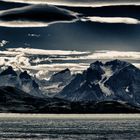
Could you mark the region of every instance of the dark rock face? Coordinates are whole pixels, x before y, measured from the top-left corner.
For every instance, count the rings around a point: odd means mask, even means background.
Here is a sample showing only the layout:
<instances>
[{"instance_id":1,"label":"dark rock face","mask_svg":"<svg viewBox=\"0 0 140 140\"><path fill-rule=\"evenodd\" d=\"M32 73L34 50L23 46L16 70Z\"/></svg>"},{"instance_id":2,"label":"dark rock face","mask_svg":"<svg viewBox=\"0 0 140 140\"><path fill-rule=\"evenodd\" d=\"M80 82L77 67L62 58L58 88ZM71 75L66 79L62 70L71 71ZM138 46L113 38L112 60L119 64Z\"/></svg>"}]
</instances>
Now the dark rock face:
<instances>
[{"instance_id":1,"label":"dark rock face","mask_svg":"<svg viewBox=\"0 0 140 140\"><path fill-rule=\"evenodd\" d=\"M35 80L32 81L32 86L37 89L39 89L39 85L37 84Z\"/></svg>"},{"instance_id":2,"label":"dark rock face","mask_svg":"<svg viewBox=\"0 0 140 140\"><path fill-rule=\"evenodd\" d=\"M117 59L115 60L109 61L105 63L105 66L111 66L111 69L114 71L119 70L129 65L132 65L129 63L124 61L118 60Z\"/></svg>"},{"instance_id":3,"label":"dark rock face","mask_svg":"<svg viewBox=\"0 0 140 140\"><path fill-rule=\"evenodd\" d=\"M65 69L55 74L57 75L58 74L62 74L68 72L70 74L71 73L69 69L67 69L69 68Z\"/></svg>"},{"instance_id":4,"label":"dark rock face","mask_svg":"<svg viewBox=\"0 0 140 140\"><path fill-rule=\"evenodd\" d=\"M50 82L66 82L70 80L72 76L71 73L72 72L68 69L66 69L61 71L57 73L56 73L53 75L52 76L50 80Z\"/></svg>"},{"instance_id":5,"label":"dark rock face","mask_svg":"<svg viewBox=\"0 0 140 140\"><path fill-rule=\"evenodd\" d=\"M132 65L129 65L123 68L119 71L117 72L106 81L105 85L109 86L112 91L114 91L114 93L117 98L121 98L123 100L128 100L129 102L136 103L140 103L140 70Z\"/></svg>"},{"instance_id":6,"label":"dark rock face","mask_svg":"<svg viewBox=\"0 0 140 140\"><path fill-rule=\"evenodd\" d=\"M28 71L23 71L25 72L21 72L19 76L20 79L28 79L26 80L31 79L31 76L26 72Z\"/></svg>"},{"instance_id":7,"label":"dark rock face","mask_svg":"<svg viewBox=\"0 0 140 140\"><path fill-rule=\"evenodd\" d=\"M16 72L15 72L11 66L8 67L8 68L0 73L0 76L8 75L17 76Z\"/></svg>"}]
</instances>

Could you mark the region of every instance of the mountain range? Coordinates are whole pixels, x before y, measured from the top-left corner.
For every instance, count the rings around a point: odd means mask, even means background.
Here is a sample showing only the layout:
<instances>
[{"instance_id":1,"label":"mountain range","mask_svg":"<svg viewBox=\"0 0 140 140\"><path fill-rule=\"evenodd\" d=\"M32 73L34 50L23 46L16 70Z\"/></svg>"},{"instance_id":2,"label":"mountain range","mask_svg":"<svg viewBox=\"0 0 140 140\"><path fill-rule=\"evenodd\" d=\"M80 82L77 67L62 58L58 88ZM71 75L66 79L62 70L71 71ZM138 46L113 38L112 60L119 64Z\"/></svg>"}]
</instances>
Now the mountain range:
<instances>
[{"instance_id":1,"label":"mountain range","mask_svg":"<svg viewBox=\"0 0 140 140\"><path fill-rule=\"evenodd\" d=\"M75 74L73 75L69 69L66 69L52 75L49 80L40 80L35 77L31 76L27 71L14 71L10 65L7 69L1 71L0 76L0 112L6 112L39 113L132 113L136 113L140 112L140 70L130 63L123 61L117 60L113 60L105 63L100 61L96 61L90 64L89 68L81 73Z\"/></svg>"},{"instance_id":2,"label":"mountain range","mask_svg":"<svg viewBox=\"0 0 140 140\"><path fill-rule=\"evenodd\" d=\"M70 84L65 87L57 96L57 97L73 101L96 101L94 102L108 100L113 100L118 101L116 100L122 101L126 101L139 106L140 102L140 70L131 64L130 63L118 60L114 60L109 62L103 63L99 61L97 61L91 64L90 67L81 74L77 74L74 79L70 82Z\"/></svg>"}]
</instances>

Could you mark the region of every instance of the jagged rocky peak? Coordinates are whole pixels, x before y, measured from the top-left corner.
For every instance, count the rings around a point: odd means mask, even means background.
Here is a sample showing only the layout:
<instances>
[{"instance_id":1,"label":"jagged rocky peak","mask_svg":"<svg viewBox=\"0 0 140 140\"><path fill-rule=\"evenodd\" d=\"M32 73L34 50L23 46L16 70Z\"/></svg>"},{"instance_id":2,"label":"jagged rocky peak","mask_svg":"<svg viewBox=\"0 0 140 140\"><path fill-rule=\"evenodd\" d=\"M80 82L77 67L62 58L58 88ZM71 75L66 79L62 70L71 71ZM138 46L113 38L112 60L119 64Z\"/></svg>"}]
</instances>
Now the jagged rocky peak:
<instances>
[{"instance_id":1,"label":"jagged rocky peak","mask_svg":"<svg viewBox=\"0 0 140 140\"><path fill-rule=\"evenodd\" d=\"M131 63L117 59L110 61L105 62L107 63L102 63L102 61L96 61L90 64L90 68L95 69L102 68L100 67L105 67L109 66L113 68L122 68L129 65L133 65Z\"/></svg>"},{"instance_id":2,"label":"jagged rocky peak","mask_svg":"<svg viewBox=\"0 0 140 140\"><path fill-rule=\"evenodd\" d=\"M8 65L8 68L1 72L0 75L1 76L8 75L17 76L17 74L10 65L9 67Z\"/></svg>"},{"instance_id":3,"label":"jagged rocky peak","mask_svg":"<svg viewBox=\"0 0 140 140\"><path fill-rule=\"evenodd\" d=\"M54 74L54 75L51 76L50 81L55 82L62 82L67 80L71 78L72 74L71 76L71 72L68 68L66 69Z\"/></svg>"},{"instance_id":4,"label":"jagged rocky peak","mask_svg":"<svg viewBox=\"0 0 140 140\"><path fill-rule=\"evenodd\" d=\"M23 71L25 72L21 72L19 76L20 79L28 79L26 80L31 79L31 76L26 72L28 71Z\"/></svg>"},{"instance_id":5,"label":"jagged rocky peak","mask_svg":"<svg viewBox=\"0 0 140 140\"><path fill-rule=\"evenodd\" d=\"M115 70L123 68L127 66L132 65L131 63L124 61L120 61L122 60L114 59L116 60L109 61L104 64L105 66L109 66L113 69L111 70Z\"/></svg>"},{"instance_id":6,"label":"jagged rocky peak","mask_svg":"<svg viewBox=\"0 0 140 140\"><path fill-rule=\"evenodd\" d=\"M104 64L107 65L120 65L123 66L121 65L131 64L128 62L117 59L114 60L110 61L108 61Z\"/></svg>"},{"instance_id":7,"label":"jagged rocky peak","mask_svg":"<svg viewBox=\"0 0 140 140\"><path fill-rule=\"evenodd\" d=\"M84 72L83 74L86 76L87 81L89 81L100 80L102 76L102 74L104 74L105 73L103 68L104 64L100 61L96 61L93 63L91 63L89 68L85 71Z\"/></svg>"},{"instance_id":8,"label":"jagged rocky peak","mask_svg":"<svg viewBox=\"0 0 140 140\"><path fill-rule=\"evenodd\" d=\"M90 67L86 70L86 74L89 75L89 78L95 80L95 79L100 80L103 75L105 76L106 75L107 77L111 75L112 73L122 69L128 66L133 66L132 64L127 62L116 59L116 60L109 61L105 63L103 63L100 61L95 61L95 62L90 64Z\"/></svg>"},{"instance_id":9,"label":"jagged rocky peak","mask_svg":"<svg viewBox=\"0 0 140 140\"><path fill-rule=\"evenodd\" d=\"M99 62L98 60L90 64L90 68L94 68L93 69L97 67L103 66L104 65L100 60Z\"/></svg>"},{"instance_id":10,"label":"jagged rocky peak","mask_svg":"<svg viewBox=\"0 0 140 140\"><path fill-rule=\"evenodd\" d=\"M66 73L66 72L70 74L72 72L67 68L57 73L62 73L60 74Z\"/></svg>"}]
</instances>

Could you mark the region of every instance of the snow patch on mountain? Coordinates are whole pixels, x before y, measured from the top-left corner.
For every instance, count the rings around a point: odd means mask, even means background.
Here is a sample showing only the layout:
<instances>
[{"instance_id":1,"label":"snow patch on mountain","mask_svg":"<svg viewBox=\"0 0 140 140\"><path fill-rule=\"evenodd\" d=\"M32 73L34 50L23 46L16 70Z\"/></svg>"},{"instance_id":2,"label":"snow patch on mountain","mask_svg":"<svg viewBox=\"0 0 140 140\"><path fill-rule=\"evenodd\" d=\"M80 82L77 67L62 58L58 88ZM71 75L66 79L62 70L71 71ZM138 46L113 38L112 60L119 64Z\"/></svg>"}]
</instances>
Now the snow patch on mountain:
<instances>
[{"instance_id":1,"label":"snow patch on mountain","mask_svg":"<svg viewBox=\"0 0 140 140\"><path fill-rule=\"evenodd\" d=\"M110 90L109 87L108 87L104 84L113 74L113 72L110 66L102 66L103 71L106 72L102 75L102 79L99 81L99 85L103 93L105 93L106 96L109 96L113 94L113 91Z\"/></svg>"},{"instance_id":2,"label":"snow patch on mountain","mask_svg":"<svg viewBox=\"0 0 140 140\"><path fill-rule=\"evenodd\" d=\"M129 86L127 86L125 90L127 93L131 91L129 91Z\"/></svg>"}]
</instances>

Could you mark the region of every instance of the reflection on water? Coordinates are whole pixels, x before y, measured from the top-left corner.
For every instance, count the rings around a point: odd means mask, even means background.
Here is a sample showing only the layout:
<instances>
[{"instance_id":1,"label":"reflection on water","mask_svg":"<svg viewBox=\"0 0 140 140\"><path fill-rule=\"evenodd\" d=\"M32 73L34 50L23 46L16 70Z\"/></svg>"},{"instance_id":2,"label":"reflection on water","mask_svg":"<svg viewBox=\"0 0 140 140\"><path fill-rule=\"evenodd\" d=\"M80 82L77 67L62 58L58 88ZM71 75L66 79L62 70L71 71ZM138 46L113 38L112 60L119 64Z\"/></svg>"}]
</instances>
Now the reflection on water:
<instances>
[{"instance_id":1,"label":"reflection on water","mask_svg":"<svg viewBox=\"0 0 140 140\"><path fill-rule=\"evenodd\" d=\"M52 118L46 117L30 117L20 117L23 115L17 115L17 117L8 117L8 115L5 117L0 117L0 139L31 139L39 139L60 140L94 140L103 140L118 140L122 139L129 140L139 140L140 138L140 119L134 119L133 117L128 119L128 117L126 114L126 120L123 114L123 119L114 119L113 117L108 119L107 118L103 119L103 116L98 119L99 118L93 116L93 118L85 118L84 120L84 117L79 119L70 118L63 118L57 117L50 119Z\"/></svg>"}]
</instances>

